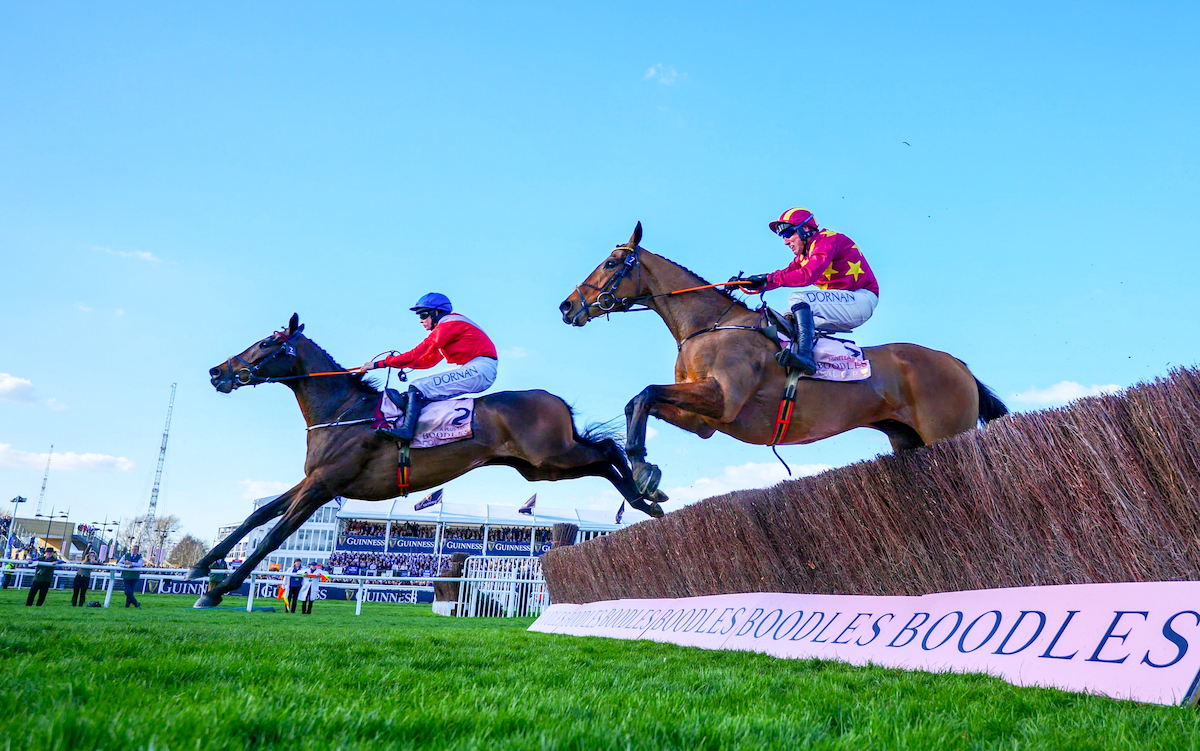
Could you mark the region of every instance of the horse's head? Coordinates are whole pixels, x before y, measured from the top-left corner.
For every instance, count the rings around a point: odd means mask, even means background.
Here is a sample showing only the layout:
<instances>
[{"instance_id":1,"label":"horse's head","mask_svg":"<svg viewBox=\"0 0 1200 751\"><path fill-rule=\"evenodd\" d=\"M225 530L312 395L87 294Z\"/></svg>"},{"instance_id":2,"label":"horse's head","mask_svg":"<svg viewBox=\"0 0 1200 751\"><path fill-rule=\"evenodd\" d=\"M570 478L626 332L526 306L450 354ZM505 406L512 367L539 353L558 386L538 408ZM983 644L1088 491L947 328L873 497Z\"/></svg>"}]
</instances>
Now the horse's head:
<instances>
[{"instance_id":1,"label":"horse's head","mask_svg":"<svg viewBox=\"0 0 1200 751\"><path fill-rule=\"evenodd\" d=\"M299 323L297 314L293 314L287 326L252 345L241 353L210 369L211 382L218 391L226 393L245 385L253 385L284 377L295 375L296 357L295 342L305 327Z\"/></svg>"},{"instance_id":2,"label":"horse's head","mask_svg":"<svg viewBox=\"0 0 1200 751\"><path fill-rule=\"evenodd\" d=\"M640 267L640 241L642 237L642 228L639 220L628 243L617 246L601 264L559 306L564 322L570 325L582 326L593 317L627 310L643 296Z\"/></svg>"}]
</instances>

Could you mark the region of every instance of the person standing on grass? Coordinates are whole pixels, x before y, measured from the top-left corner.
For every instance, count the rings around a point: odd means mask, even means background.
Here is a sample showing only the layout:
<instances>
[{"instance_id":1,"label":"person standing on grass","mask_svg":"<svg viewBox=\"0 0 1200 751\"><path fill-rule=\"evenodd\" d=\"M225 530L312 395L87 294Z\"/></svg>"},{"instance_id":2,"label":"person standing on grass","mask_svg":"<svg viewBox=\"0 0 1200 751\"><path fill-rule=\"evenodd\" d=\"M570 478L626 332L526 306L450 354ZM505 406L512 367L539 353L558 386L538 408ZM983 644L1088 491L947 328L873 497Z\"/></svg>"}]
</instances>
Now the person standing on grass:
<instances>
[{"instance_id":1,"label":"person standing on grass","mask_svg":"<svg viewBox=\"0 0 1200 751\"><path fill-rule=\"evenodd\" d=\"M136 544L119 559L117 565L127 568L121 574L126 601L125 608L132 606L139 609L141 606L134 595L136 586L140 578L140 570L144 565L139 546Z\"/></svg>"},{"instance_id":2,"label":"person standing on grass","mask_svg":"<svg viewBox=\"0 0 1200 751\"><path fill-rule=\"evenodd\" d=\"M47 593L53 582L55 569L60 565L56 558L55 551L47 546L35 564L35 571L31 587L27 596L26 606L34 606L35 594L37 598L36 603L38 607L43 605Z\"/></svg>"},{"instance_id":3,"label":"person standing on grass","mask_svg":"<svg viewBox=\"0 0 1200 751\"><path fill-rule=\"evenodd\" d=\"M294 559L291 571L286 575L288 591L287 610L291 613L295 613L298 598L304 579L304 573L301 559Z\"/></svg>"},{"instance_id":4,"label":"person standing on grass","mask_svg":"<svg viewBox=\"0 0 1200 751\"><path fill-rule=\"evenodd\" d=\"M210 564L210 571L208 583L208 591L210 592L225 580L229 566L226 559L222 558Z\"/></svg>"},{"instance_id":5,"label":"person standing on grass","mask_svg":"<svg viewBox=\"0 0 1200 751\"><path fill-rule=\"evenodd\" d=\"M94 551L89 550L86 555L84 564L77 570L73 581L72 606L84 607L86 604L87 593L89 588L92 571L92 567L97 563L98 558Z\"/></svg>"},{"instance_id":6,"label":"person standing on grass","mask_svg":"<svg viewBox=\"0 0 1200 751\"><path fill-rule=\"evenodd\" d=\"M326 578L318 563L314 561L309 564L308 569L303 576L303 581L298 596L302 609L302 614L312 614L312 604L319 596L319 590L318 583Z\"/></svg>"}]
</instances>

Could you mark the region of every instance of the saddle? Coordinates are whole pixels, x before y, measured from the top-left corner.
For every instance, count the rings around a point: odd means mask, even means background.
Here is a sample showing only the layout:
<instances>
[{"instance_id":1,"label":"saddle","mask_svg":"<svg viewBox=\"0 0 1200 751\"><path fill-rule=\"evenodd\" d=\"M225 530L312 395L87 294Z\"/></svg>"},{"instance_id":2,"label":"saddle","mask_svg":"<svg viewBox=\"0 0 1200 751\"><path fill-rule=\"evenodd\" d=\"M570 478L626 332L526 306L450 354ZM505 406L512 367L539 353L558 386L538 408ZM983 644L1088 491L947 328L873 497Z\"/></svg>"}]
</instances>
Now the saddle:
<instances>
[{"instance_id":1,"label":"saddle","mask_svg":"<svg viewBox=\"0 0 1200 751\"><path fill-rule=\"evenodd\" d=\"M851 340L833 336L834 331L818 328L815 332L813 354L818 367L817 372L811 376L799 376L807 379L841 382L851 382L865 380L871 377L871 365L864 352ZM791 314L782 314L764 305L760 311L762 333L782 350L791 344L791 332L795 324Z\"/></svg>"},{"instance_id":2,"label":"saddle","mask_svg":"<svg viewBox=\"0 0 1200 751\"><path fill-rule=\"evenodd\" d=\"M421 409L413 439L397 443L398 452L397 485L404 496L408 495L410 484L411 460L410 448L429 448L467 439L473 437L474 397L430 402ZM404 421L404 410L397 406L402 397L397 390L388 388L381 396L375 410L373 428L393 428Z\"/></svg>"}]
</instances>

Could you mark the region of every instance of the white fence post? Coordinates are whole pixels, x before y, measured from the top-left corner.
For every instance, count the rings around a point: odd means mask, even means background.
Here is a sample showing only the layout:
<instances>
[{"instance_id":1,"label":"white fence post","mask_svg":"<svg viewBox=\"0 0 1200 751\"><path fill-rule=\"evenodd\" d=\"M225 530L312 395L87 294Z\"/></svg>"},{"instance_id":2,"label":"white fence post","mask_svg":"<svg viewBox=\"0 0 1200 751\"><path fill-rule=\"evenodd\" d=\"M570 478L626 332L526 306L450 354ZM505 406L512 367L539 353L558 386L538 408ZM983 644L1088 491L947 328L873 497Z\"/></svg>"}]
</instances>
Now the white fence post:
<instances>
[{"instance_id":1,"label":"white fence post","mask_svg":"<svg viewBox=\"0 0 1200 751\"><path fill-rule=\"evenodd\" d=\"M255 574L251 572L250 579L250 584L246 608L247 612L252 612L255 592L256 578Z\"/></svg>"},{"instance_id":2,"label":"white fence post","mask_svg":"<svg viewBox=\"0 0 1200 751\"><path fill-rule=\"evenodd\" d=\"M356 595L356 615L361 615L365 581L360 579L358 589Z\"/></svg>"},{"instance_id":3,"label":"white fence post","mask_svg":"<svg viewBox=\"0 0 1200 751\"><path fill-rule=\"evenodd\" d=\"M116 573L115 571L109 571L109 577L108 584L106 589L106 593L103 605L104 608L109 608L111 601L115 583Z\"/></svg>"}]
</instances>

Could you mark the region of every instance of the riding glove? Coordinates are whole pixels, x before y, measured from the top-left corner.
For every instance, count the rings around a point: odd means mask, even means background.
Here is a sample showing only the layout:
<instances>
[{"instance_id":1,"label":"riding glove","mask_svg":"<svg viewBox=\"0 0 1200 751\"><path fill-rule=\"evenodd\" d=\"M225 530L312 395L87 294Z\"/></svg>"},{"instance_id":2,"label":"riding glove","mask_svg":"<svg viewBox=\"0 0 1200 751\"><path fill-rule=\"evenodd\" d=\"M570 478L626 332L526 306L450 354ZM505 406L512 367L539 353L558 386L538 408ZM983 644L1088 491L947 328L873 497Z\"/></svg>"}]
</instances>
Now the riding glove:
<instances>
[{"instance_id":1,"label":"riding glove","mask_svg":"<svg viewBox=\"0 0 1200 751\"><path fill-rule=\"evenodd\" d=\"M769 274L754 274L744 278L745 281L751 282L751 284L741 288L746 293L756 294L763 291L768 280Z\"/></svg>"}]
</instances>

